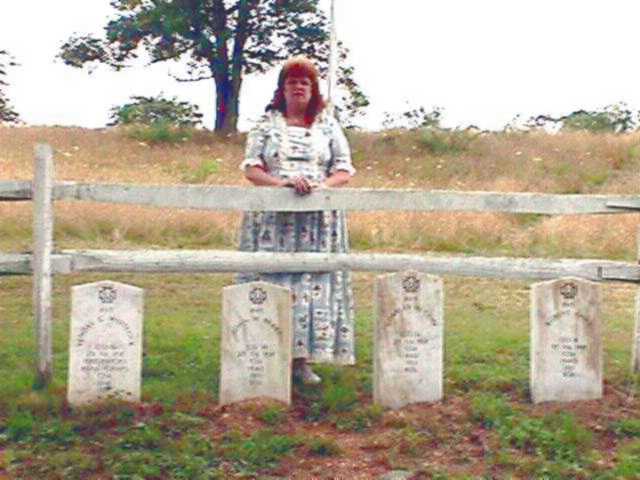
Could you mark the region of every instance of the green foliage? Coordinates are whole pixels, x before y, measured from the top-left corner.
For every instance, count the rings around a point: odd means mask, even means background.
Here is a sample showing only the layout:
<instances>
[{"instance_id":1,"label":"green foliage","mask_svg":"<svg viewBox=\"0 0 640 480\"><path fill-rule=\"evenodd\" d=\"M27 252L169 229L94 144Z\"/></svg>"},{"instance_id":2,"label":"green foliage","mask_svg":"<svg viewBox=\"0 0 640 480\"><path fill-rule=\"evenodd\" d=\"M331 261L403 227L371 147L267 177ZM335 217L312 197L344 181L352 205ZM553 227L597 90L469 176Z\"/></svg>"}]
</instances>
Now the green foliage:
<instances>
[{"instance_id":1,"label":"green foliage","mask_svg":"<svg viewBox=\"0 0 640 480\"><path fill-rule=\"evenodd\" d=\"M592 433L577 422L574 416L569 414L552 415L543 419L520 417L515 417L511 422L499 427L499 432L502 439L512 446L526 452L541 455L549 461L571 463L577 462L581 453L591 446L592 440Z\"/></svg>"},{"instance_id":2,"label":"green foliage","mask_svg":"<svg viewBox=\"0 0 640 480\"><path fill-rule=\"evenodd\" d=\"M402 129L409 129L411 130L423 128L429 129L433 128L440 129L440 122L443 110L440 106L428 111L422 106L415 108L410 108L402 113L396 114L385 112L383 118L382 125L385 130Z\"/></svg>"},{"instance_id":3,"label":"green foliage","mask_svg":"<svg viewBox=\"0 0 640 480\"><path fill-rule=\"evenodd\" d=\"M325 457L330 456L337 456L341 454L341 449L335 440L327 438L321 437L317 437L312 439L308 442L308 446L309 450L312 454Z\"/></svg>"},{"instance_id":4,"label":"green foliage","mask_svg":"<svg viewBox=\"0 0 640 480\"><path fill-rule=\"evenodd\" d=\"M294 449L304 443L299 438L283 435L274 434L271 430L262 430L257 432L248 438L244 438L238 433L232 433L228 435L222 445L222 453L224 457L235 462L240 467L248 472L254 472L258 470L275 466L281 458L289 454Z\"/></svg>"},{"instance_id":5,"label":"green foliage","mask_svg":"<svg viewBox=\"0 0 640 480\"><path fill-rule=\"evenodd\" d=\"M296 54L304 54L319 63L321 71L327 70L329 31L327 18L319 6L319 0L287 1L276 0L252 1L189 2L185 0L144 2L136 0L113 0L112 4L118 13L108 21L103 39L88 35L75 35L62 45L59 56L66 65L80 68L86 65L104 64L120 71L144 49L153 63L186 58L186 80L195 81L213 79L216 87L216 131L235 131L239 110L239 98L243 75L266 72L284 59ZM343 46L340 51L340 82L354 101L342 103L346 110L357 109L366 104L366 99L353 79L353 68L345 62L347 51Z\"/></svg>"},{"instance_id":6,"label":"green foliage","mask_svg":"<svg viewBox=\"0 0 640 480\"><path fill-rule=\"evenodd\" d=\"M323 409L330 413L335 413L344 412L350 410L357 401L358 397L356 388L352 384L338 383L331 383L324 389L323 393L321 403Z\"/></svg>"},{"instance_id":7,"label":"green foliage","mask_svg":"<svg viewBox=\"0 0 640 480\"><path fill-rule=\"evenodd\" d=\"M112 106L109 126L124 125L141 125L152 126L158 124L164 124L174 127L193 127L201 123L202 114L198 110L197 106L185 101L178 101L177 97L167 98L160 95L156 97L132 96L130 102L120 106Z\"/></svg>"},{"instance_id":8,"label":"green foliage","mask_svg":"<svg viewBox=\"0 0 640 480\"><path fill-rule=\"evenodd\" d=\"M165 435L156 427L142 424L129 430L129 431L118 440L117 444L121 449L138 450L145 450L157 448L162 444Z\"/></svg>"},{"instance_id":9,"label":"green foliage","mask_svg":"<svg viewBox=\"0 0 640 480\"><path fill-rule=\"evenodd\" d=\"M132 125L124 128L127 136L136 140L149 144L157 144L166 143L173 144L187 141L191 138L192 134L190 130L173 126L166 122L157 122L151 125Z\"/></svg>"},{"instance_id":10,"label":"green foliage","mask_svg":"<svg viewBox=\"0 0 640 480\"><path fill-rule=\"evenodd\" d=\"M279 406L269 406L264 409L258 416L258 418L268 425L274 426L280 424L284 420L285 416L285 409Z\"/></svg>"},{"instance_id":11,"label":"green foliage","mask_svg":"<svg viewBox=\"0 0 640 480\"><path fill-rule=\"evenodd\" d=\"M624 419L618 420L612 423L609 429L614 432L617 436L622 437L640 437L640 419L636 418L629 419Z\"/></svg>"},{"instance_id":12,"label":"green foliage","mask_svg":"<svg viewBox=\"0 0 640 480\"><path fill-rule=\"evenodd\" d=\"M507 424L510 421L514 414L513 410L504 396L485 393L481 393L473 398L472 403L472 417L475 421L479 421L486 428L494 428L498 426Z\"/></svg>"},{"instance_id":13,"label":"green foliage","mask_svg":"<svg viewBox=\"0 0 640 480\"><path fill-rule=\"evenodd\" d=\"M579 110L572 112L567 115L556 118L546 115L539 115L530 119L527 124L528 127L560 126L563 131L585 131L595 133L622 133L632 131L636 126L636 120L633 113L624 102L619 102L605 107L598 110Z\"/></svg>"},{"instance_id":14,"label":"green foliage","mask_svg":"<svg viewBox=\"0 0 640 480\"><path fill-rule=\"evenodd\" d=\"M30 412L19 411L9 417L8 421L6 423L6 432L7 438L11 441L18 441L30 439L36 425L36 421Z\"/></svg>"},{"instance_id":15,"label":"green foliage","mask_svg":"<svg viewBox=\"0 0 640 480\"><path fill-rule=\"evenodd\" d=\"M17 64L7 51L0 49L0 124L5 123L17 123L19 120L19 115L12 107L3 89L9 85L4 79L6 76L8 67L16 66Z\"/></svg>"},{"instance_id":16,"label":"green foliage","mask_svg":"<svg viewBox=\"0 0 640 480\"><path fill-rule=\"evenodd\" d=\"M339 415L335 416L335 425L338 430L360 432L365 431L381 421L384 412L382 407L376 404L365 407L357 408L345 415Z\"/></svg>"},{"instance_id":17,"label":"green foliage","mask_svg":"<svg viewBox=\"0 0 640 480\"><path fill-rule=\"evenodd\" d=\"M219 171L219 162L215 160L203 160L195 170L188 170L184 171L181 177L183 182L190 183L204 183L209 176L217 174Z\"/></svg>"}]
</instances>

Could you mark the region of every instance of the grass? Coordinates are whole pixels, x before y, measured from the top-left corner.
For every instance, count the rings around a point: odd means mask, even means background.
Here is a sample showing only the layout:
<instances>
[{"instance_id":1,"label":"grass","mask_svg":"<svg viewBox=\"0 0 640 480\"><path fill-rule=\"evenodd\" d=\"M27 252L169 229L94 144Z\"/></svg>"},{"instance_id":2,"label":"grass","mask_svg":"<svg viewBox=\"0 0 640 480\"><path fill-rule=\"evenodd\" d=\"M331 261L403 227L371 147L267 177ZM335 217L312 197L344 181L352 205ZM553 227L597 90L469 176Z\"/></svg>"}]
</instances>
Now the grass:
<instances>
[{"instance_id":1,"label":"grass","mask_svg":"<svg viewBox=\"0 0 640 480\"><path fill-rule=\"evenodd\" d=\"M445 400L441 404L413 406L394 413L372 405L372 361L373 274L355 274L357 363L354 367L319 366L324 382L319 386L295 385L293 406L218 407L220 290L233 281L231 275L182 275L84 274L54 278L54 381L45 391L32 390L35 347L31 314L31 283L29 277L0 277L0 478L192 478L196 479L281 477L318 478L330 471L371 477L394 468L407 468L427 478L556 478L597 479L638 478L640 470L639 380L629 373L635 287L612 284L603 285L606 395L602 402L535 406L529 403L529 285L524 282L445 277ZM608 193L638 194L640 134L615 136L575 133L552 136L537 133L476 136L461 149L432 151L418 132L393 132L386 136L349 133L358 175L352 185L395 188ZM353 250L418 251L464 254L623 259L635 262L637 216L633 215L549 217L459 213L400 214L361 213L349 216ZM0 129L0 176L4 179L28 179L31 175L31 145L39 138L55 145L58 179L98 182L239 184L243 137L219 138L195 131L191 140L170 146L152 146L112 131L98 132L57 128ZM76 410L66 404L70 287L107 278L145 288L145 349L141 404L114 403ZM234 213L198 212L60 202L56 207L56 248L233 248L240 216ZM31 210L28 204L0 203L0 252L31 250Z\"/></svg>"}]
</instances>

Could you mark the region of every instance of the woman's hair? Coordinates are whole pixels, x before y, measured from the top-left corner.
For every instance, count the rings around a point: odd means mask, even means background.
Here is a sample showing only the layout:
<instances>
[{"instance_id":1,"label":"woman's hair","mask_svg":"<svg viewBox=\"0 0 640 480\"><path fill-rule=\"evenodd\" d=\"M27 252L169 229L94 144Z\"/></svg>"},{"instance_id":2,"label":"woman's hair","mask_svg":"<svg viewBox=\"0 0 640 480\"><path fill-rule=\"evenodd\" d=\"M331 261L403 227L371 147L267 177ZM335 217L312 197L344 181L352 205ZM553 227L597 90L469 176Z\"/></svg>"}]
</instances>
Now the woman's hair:
<instances>
[{"instance_id":1,"label":"woman's hair","mask_svg":"<svg viewBox=\"0 0 640 480\"><path fill-rule=\"evenodd\" d=\"M311 126L320 112L325 108L326 104L319 91L319 73L312 61L303 56L297 56L288 60L283 66L279 74L277 87L271 102L266 108L267 111L272 110L277 110L286 115L286 101L284 95L284 87L285 81L288 76L305 77L311 81L311 97L304 116L305 123L307 127Z\"/></svg>"}]
</instances>

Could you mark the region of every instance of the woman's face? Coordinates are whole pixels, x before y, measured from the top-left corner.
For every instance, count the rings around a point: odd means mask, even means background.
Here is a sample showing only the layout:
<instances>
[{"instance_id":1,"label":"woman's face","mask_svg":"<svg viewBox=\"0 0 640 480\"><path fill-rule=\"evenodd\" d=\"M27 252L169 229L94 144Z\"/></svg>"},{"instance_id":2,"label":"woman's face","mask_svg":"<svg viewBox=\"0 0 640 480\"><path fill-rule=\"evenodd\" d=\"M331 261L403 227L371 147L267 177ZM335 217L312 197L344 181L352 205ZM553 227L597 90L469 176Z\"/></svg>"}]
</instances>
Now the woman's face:
<instances>
[{"instance_id":1,"label":"woman's face","mask_svg":"<svg viewBox=\"0 0 640 480\"><path fill-rule=\"evenodd\" d=\"M290 75L286 77L284 84L284 95L287 106L292 107L302 107L306 108L311 98L312 90L312 82L307 76L296 76Z\"/></svg>"}]
</instances>

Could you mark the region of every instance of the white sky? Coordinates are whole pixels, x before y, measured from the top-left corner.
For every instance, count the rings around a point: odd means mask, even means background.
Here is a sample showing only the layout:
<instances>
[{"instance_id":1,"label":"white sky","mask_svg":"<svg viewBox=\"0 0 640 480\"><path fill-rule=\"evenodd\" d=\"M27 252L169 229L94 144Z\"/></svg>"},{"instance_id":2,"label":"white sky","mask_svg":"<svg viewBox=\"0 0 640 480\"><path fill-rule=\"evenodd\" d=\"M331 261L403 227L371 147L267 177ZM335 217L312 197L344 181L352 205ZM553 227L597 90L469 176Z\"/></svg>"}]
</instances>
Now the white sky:
<instances>
[{"instance_id":1,"label":"white sky","mask_svg":"<svg viewBox=\"0 0 640 480\"><path fill-rule=\"evenodd\" d=\"M640 37L637 32L640 2L629 0L336 0L338 35L351 50L357 79L372 102L363 124L371 129L379 126L384 111L399 112L418 106L444 108L444 123L449 126L475 124L483 128L500 129L518 113L524 117L544 113L559 115L581 108L594 109L624 100L635 110L640 109ZM139 66L118 73L101 66L91 75L53 60L61 45L72 33L100 32L112 12L108 0L0 0L0 49L8 49L22 66L10 70L7 92L16 110L28 124L104 126L111 106L126 102L133 95L153 96L160 92L196 103L205 115L205 126L212 129L214 110L213 81L179 84L166 73L182 73L178 63L147 67ZM275 87L275 74L246 79L241 100L241 129L261 114ZM321 0L328 8L329 0Z\"/></svg>"}]
</instances>

